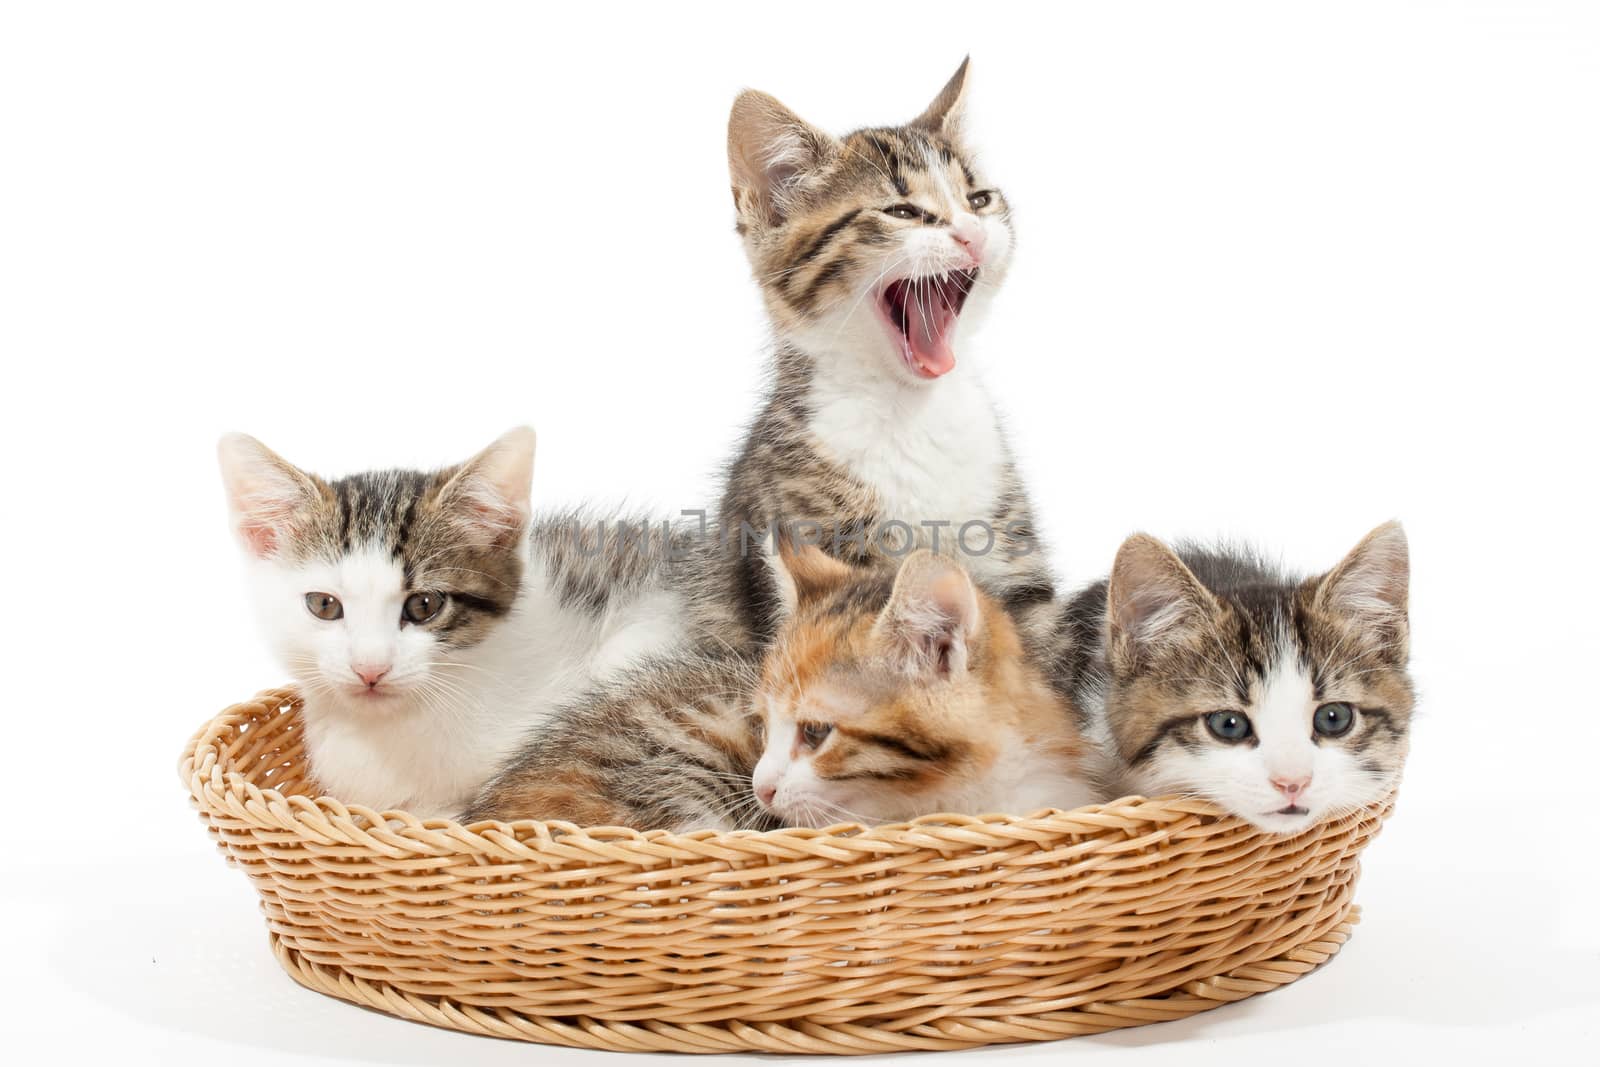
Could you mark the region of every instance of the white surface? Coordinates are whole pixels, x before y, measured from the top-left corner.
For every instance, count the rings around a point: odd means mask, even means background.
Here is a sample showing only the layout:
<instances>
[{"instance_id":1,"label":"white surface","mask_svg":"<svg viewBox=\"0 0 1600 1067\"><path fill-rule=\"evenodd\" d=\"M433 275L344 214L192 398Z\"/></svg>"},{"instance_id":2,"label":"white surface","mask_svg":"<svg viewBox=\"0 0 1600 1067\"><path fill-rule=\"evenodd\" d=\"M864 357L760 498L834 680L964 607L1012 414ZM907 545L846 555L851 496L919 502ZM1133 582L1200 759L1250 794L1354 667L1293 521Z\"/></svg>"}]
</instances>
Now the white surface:
<instances>
[{"instance_id":1,"label":"white surface","mask_svg":"<svg viewBox=\"0 0 1600 1067\"><path fill-rule=\"evenodd\" d=\"M1596 1062L1600 937L1595 908L1596 610L1594 378L1600 281L1600 42L1592 9L1578 4L1098 5L1053 16L981 5L727 7L691 15L672 6L555 16L533 6L42 4L5 6L0 24L0 348L5 374L6 839L0 854L0 997L7 1036L39 1050L131 1062L599 1063L599 1055L528 1048L405 1024L301 991L275 968L248 885L211 853L172 770L183 739L220 706L279 679L249 626L211 450L220 431L243 428L317 470L455 461L522 419L542 433L536 495L550 502L593 496L694 507L752 407L764 340L761 312L733 233L721 140L735 90L753 83L829 128L910 117L970 48L985 159L1017 209L1019 258L982 341L1061 566L1075 580L1095 576L1126 532L1248 535L1307 568L1328 565L1382 518L1403 517L1413 540L1415 668L1425 699L1400 812L1369 853L1357 936L1333 965L1290 988L1188 1021L1055 1045L967 1054L964 1060L1122 1057L1125 1063L1455 1061Z\"/></svg>"}]
</instances>

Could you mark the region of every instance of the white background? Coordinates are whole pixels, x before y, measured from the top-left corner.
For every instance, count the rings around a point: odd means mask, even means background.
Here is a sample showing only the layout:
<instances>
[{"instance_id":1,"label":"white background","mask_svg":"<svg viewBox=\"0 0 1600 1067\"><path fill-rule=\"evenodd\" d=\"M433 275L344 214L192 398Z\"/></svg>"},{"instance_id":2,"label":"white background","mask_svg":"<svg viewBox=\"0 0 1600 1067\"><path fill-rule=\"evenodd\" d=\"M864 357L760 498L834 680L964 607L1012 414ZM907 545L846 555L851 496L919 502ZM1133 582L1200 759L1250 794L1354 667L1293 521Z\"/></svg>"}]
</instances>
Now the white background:
<instances>
[{"instance_id":1,"label":"white background","mask_svg":"<svg viewBox=\"0 0 1600 1067\"><path fill-rule=\"evenodd\" d=\"M981 363L1005 409L1063 573L1078 582L1101 573L1126 533L1247 536L1305 568L1327 567L1377 522L1398 515L1413 538L1415 661L1423 708L1399 813L1369 853L1357 937L1328 968L1285 990L1181 1023L962 1058L1142 1062L1596 1061L1600 992L1595 846L1597 757L1594 361L1600 350L1600 40L1592 7L1578 4L1109 4L1087 6L805 4L593 8L582 16L530 4L7 4L0 15L0 350L4 371L5 834L0 851L0 1012L12 1040L124 1062L600 1063L601 1055L539 1050L405 1024L302 991L275 969L249 886L211 852L173 771L181 744L208 715L282 677L251 630L212 455L218 433L242 428L319 472L456 461L522 420L541 431L537 497L697 507L755 403L766 340L758 299L733 232L723 148L727 106L742 85L763 87L826 128L901 121L919 111L969 49L982 157L1014 206L1020 245L1011 278L962 373Z\"/></svg>"}]
</instances>

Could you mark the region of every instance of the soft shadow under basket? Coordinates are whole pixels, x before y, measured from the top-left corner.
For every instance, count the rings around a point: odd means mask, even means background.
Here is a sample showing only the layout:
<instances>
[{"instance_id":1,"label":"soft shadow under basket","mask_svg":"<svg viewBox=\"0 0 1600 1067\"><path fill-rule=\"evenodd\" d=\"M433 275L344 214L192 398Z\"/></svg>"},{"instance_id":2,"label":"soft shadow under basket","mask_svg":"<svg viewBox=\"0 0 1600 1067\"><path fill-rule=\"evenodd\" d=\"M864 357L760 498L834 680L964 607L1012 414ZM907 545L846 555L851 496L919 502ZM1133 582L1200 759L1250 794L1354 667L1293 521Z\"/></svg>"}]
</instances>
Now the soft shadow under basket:
<instances>
[{"instance_id":1,"label":"soft shadow under basket","mask_svg":"<svg viewBox=\"0 0 1600 1067\"><path fill-rule=\"evenodd\" d=\"M1265 835L1197 800L1137 799L1025 818L937 816L891 827L690 834L578 828L565 823L461 824L352 807L316 794L306 771L295 692L283 688L228 709L199 731L182 758L180 772L214 840L258 889L277 959L296 981L317 991L419 1022L498 1037L620 1051L873 1053L1052 1039L1183 1017L1293 982L1337 953L1358 917L1352 902L1361 852L1391 810L1392 800L1292 837Z\"/></svg>"}]
</instances>

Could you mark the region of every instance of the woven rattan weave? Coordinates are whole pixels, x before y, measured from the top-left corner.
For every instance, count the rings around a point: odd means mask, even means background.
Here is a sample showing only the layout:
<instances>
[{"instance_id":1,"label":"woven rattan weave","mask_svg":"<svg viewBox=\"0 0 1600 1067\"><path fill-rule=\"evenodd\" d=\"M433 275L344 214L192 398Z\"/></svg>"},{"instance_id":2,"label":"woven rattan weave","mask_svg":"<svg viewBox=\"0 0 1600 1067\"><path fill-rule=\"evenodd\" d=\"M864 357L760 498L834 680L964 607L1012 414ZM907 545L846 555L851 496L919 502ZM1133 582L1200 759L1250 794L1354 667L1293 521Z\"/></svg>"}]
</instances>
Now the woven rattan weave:
<instances>
[{"instance_id":1,"label":"woven rattan weave","mask_svg":"<svg viewBox=\"0 0 1600 1067\"><path fill-rule=\"evenodd\" d=\"M509 1038L613 1050L718 1052L849 1053L942 1049L1066 1037L1185 1016L1291 983L1335 954L1351 932L1359 854L1387 816L1392 801L1292 837L1265 835L1197 800L1135 799L1034 817L935 817L895 826L676 835L529 822L472 826L350 807L317 794L305 765L293 690L273 690L227 710L200 730L181 760L181 774L220 849L250 877L261 896L273 947L288 974L309 988L423 1023Z\"/></svg>"}]
</instances>

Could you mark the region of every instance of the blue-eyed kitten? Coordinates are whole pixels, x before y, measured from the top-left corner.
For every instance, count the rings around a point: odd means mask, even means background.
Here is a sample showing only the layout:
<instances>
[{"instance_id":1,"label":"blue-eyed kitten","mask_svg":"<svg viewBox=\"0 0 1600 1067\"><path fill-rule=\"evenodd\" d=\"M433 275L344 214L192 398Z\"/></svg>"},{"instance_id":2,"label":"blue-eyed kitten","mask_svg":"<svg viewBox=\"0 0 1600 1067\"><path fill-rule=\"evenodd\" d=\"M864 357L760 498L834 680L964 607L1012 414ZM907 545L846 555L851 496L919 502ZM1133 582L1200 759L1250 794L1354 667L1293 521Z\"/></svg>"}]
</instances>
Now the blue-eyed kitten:
<instances>
[{"instance_id":1,"label":"blue-eyed kitten","mask_svg":"<svg viewBox=\"0 0 1600 1067\"><path fill-rule=\"evenodd\" d=\"M1146 534L1131 537L1121 546L1110 578L1074 596L1064 617L1066 641L1058 679L1085 714L1092 733L1113 758L1107 785L1115 793L1202 795L1266 831L1294 832L1371 803L1396 786L1406 757L1414 695L1408 670L1408 560L1407 539L1397 522L1376 528L1331 572L1304 580L1286 576L1246 552L1185 547L1175 551Z\"/></svg>"}]
</instances>

